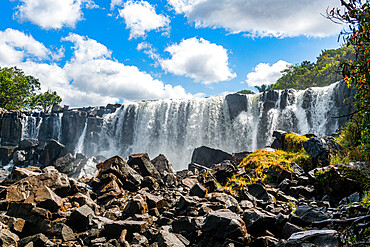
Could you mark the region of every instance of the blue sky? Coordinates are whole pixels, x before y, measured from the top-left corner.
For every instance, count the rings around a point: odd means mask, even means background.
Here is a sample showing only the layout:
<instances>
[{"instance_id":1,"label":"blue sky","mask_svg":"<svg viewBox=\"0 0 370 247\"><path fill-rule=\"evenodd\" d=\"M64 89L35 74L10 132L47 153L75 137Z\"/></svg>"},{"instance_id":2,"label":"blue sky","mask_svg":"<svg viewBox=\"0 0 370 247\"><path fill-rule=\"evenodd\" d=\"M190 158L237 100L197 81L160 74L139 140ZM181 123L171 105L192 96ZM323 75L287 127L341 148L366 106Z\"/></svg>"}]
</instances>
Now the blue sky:
<instances>
[{"instance_id":1,"label":"blue sky","mask_svg":"<svg viewBox=\"0 0 370 247\"><path fill-rule=\"evenodd\" d=\"M137 100L194 97L220 95L245 89L254 89L255 85L274 83L280 75L280 71L290 64L295 64L307 60L314 61L323 49L337 48L341 45L337 41L341 26L334 24L322 16L328 8L339 7L340 0L160 0L156 1L110 0L3 0L0 4L0 66L17 66L26 72L40 79L42 91L55 90L63 97L63 103L72 106L104 105L110 103Z\"/></svg>"}]
</instances>

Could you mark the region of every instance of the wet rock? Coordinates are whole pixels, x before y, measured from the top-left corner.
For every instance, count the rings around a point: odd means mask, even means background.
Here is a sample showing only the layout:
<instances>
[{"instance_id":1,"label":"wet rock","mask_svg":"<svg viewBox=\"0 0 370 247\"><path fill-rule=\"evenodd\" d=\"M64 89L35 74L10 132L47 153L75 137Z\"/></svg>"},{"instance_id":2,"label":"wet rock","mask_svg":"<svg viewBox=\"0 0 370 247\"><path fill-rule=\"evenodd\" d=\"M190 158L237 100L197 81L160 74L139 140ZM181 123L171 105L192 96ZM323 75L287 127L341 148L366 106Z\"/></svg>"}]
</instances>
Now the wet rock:
<instances>
[{"instance_id":1,"label":"wet rock","mask_svg":"<svg viewBox=\"0 0 370 247\"><path fill-rule=\"evenodd\" d=\"M62 173L66 173L67 174L72 172L74 167L72 166L71 166L73 161L75 160L74 156L70 153L67 153L67 154L55 160L55 167L58 171Z\"/></svg>"},{"instance_id":2,"label":"wet rock","mask_svg":"<svg viewBox=\"0 0 370 247\"><path fill-rule=\"evenodd\" d=\"M14 151L16 150L17 146L0 146L0 164L3 166L5 166L12 160Z\"/></svg>"},{"instance_id":3,"label":"wet rock","mask_svg":"<svg viewBox=\"0 0 370 247\"><path fill-rule=\"evenodd\" d=\"M103 181L105 179L104 175L108 174L112 174L117 177L120 182L123 188L132 191L136 191L139 189L140 185L144 178L139 174L125 162L123 158L119 156L115 156L103 162L98 164L97 167L99 171L97 177ZM112 180L107 180L110 181Z\"/></svg>"},{"instance_id":4,"label":"wet rock","mask_svg":"<svg viewBox=\"0 0 370 247\"><path fill-rule=\"evenodd\" d=\"M197 196L202 198L203 197L206 195L206 191L207 192L205 187L198 183L197 183L195 184L194 184L192 188L191 187L189 195L192 196Z\"/></svg>"},{"instance_id":5,"label":"wet rock","mask_svg":"<svg viewBox=\"0 0 370 247\"><path fill-rule=\"evenodd\" d=\"M13 157L13 161L16 166L24 166L24 165L26 161L26 157L27 155L26 151L22 150L18 150L14 152Z\"/></svg>"},{"instance_id":6,"label":"wet rock","mask_svg":"<svg viewBox=\"0 0 370 247\"><path fill-rule=\"evenodd\" d=\"M66 149L64 145L55 140L51 140L45 147L43 151L40 155L39 159L39 163L45 167L46 166L54 165L53 164L53 162L60 157L64 156L66 153Z\"/></svg>"},{"instance_id":7,"label":"wet rock","mask_svg":"<svg viewBox=\"0 0 370 247\"><path fill-rule=\"evenodd\" d=\"M247 236L247 230L244 221L236 214L226 209L215 210L211 212L207 215L201 230L206 233L213 234L211 235L219 238L226 239L226 238L235 239L239 237L243 238Z\"/></svg>"},{"instance_id":8,"label":"wet rock","mask_svg":"<svg viewBox=\"0 0 370 247\"><path fill-rule=\"evenodd\" d=\"M160 173L157 170L151 162L147 153L143 153L141 154L134 154L129 156L128 165L133 168L138 167L138 169L141 175L145 177L146 176L150 176L156 179L161 179Z\"/></svg>"},{"instance_id":9,"label":"wet rock","mask_svg":"<svg viewBox=\"0 0 370 247\"><path fill-rule=\"evenodd\" d=\"M253 152L248 151L244 151L244 152L233 153L232 156L234 157L235 163L238 166L243 159L252 153Z\"/></svg>"},{"instance_id":10,"label":"wet rock","mask_svg":"<svg viewBox=\"0 0 370 247\"><path fill-rule=\"evenodd\" d=\"M248 110L248 101L246 96L242 94L234 93L235 94L230 94L226 95L225 100L227 104L231 120L235 119L240 113L244 111L247 112Z\"/></svg>"},{"instance_id":11,"label":"wet rock","mask_svg":"<svg viewBox=\"0 0 370 247\"><path fill-rule=\"evenodd\" d=\"M232 155L221 150L214 149L204 146L202 146L195 149L194 150L192 156L191 163L195 163L207 167L211 167L212 165L221 163L226 160L233 160L233 156Z\"/></svg>"},{"instance_id":12,"label":"wet rock","mask_svg":"<svg viewBox=\"0 0 370 247\"><path fill-rule=\"evenodd\" d=\"M320 246L335 247L339 246L339 241L337 236L337 231L333 230L311 230L309 231L305 231L297 232L292 234L287 241L284 246L290 247L297 246Z\"/></svg>"},{"instance_id":13,"label":"wet rock","mask_svg":"<svg viewBox=\"0 0 370 247\"><path fill-rule=\"evenodd\" d=\"M85 205L81 207L76 209L71 215L68 224L74 229L79 232L83 231L88 229L92 223L92 219L94 216L94 212L89 206Z\"/></svg>"},{"instance_id":14,"label":"wet rock","mask_svg":"<svg viewBox=\"0 0 370 247\"><path fill-rule=\"evenodd\" d=\"M14 167L12 171L5 180L4 183L7 184L12 184L21 180L28 177L38 175L41 173L34 172L29 169L25 168Z\"/></svg>"}]
</instances>

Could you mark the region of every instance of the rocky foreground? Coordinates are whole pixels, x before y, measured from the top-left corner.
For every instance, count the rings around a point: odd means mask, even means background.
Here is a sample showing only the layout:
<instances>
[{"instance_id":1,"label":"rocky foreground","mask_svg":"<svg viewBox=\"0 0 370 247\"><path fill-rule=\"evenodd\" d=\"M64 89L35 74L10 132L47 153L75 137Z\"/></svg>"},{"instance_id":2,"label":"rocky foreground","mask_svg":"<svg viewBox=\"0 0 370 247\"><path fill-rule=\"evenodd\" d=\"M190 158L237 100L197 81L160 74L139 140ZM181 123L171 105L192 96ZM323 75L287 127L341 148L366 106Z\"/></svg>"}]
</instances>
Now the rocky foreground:
<instances>
[{"instance_id":1,"label":"rocky foreground","mask_svg":"<svg viewBox=\"0 0 370 247\"><path fill-rule=\"evenodd\" d=\"M367 163L354 163L329 165L327 158L334 148L323 138L313 138L305 147L311 156L313 164L317 162L328 166L309 170L290 163L292 169L268 169L264 172L269 175L269 182L258 180L258 169L237 166L249 153L229 154L205 147L194 150L192 162L187 170L175 172L170 163L163 154L150 161L148 154L132 154L126 162L121 156L112 157L96 165L98 171L96 177L76 180L59 171L67 171L78 158L73 157L67 162L70 154L61 153L62 146L53 140L41 153L40 159L45 166L14 167L11 172L2 171L0 199L0 240L2 246L169 246L177 247L186 246L340 246L343 242L356 237L363 237L355 245L368 246L370 218L369 204L363 203L363 184L344 175L343 170L367 177ZM25 140L19 146L18 151L25 151L14 158L18 164L33 164L37 141ZM277 132L274 147L284 149L284 135ZM266 152L276 152L270 148Z\"/></svg>"}]
</instances>

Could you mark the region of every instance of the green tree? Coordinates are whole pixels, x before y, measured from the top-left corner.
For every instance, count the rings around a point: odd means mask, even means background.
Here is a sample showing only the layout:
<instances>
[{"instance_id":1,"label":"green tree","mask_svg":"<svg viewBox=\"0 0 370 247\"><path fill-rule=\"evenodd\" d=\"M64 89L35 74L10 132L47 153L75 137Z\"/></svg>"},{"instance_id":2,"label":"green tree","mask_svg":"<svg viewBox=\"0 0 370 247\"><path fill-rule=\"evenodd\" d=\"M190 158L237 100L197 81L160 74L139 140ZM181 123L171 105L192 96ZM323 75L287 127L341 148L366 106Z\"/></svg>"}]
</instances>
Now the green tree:
<instances>
[{"instance_id":1,"label":"green tree","mask_svg":"<svg viewBox=\"0 0 370 247\"><path fill-rule=\"evenodd\" d=\"M260 86L255 86L255 87L259 92L263 92L271 90L271 85L266 85L264 84Z\"/></svg>"},{"instance_id":2,"label":"green tree","mask_svg":"<svg viewBox=\"0 0 370 247\"><path fill-rule=\"evenodd\" d=\"M344 8L344 11L340 9L335 8L328 12L328 18L337 23L346 23L349 27L349 31L343 30L340 34L347 46L353 46L355 50L355 59L345 60L341 62L342 73L347 83L357 91L356 96L357 101L356 106L357 110L356 115L356 119L359 123L360 139L360 144L358 147L365 153L369 154L370 148L370 1L352 0L341 0L341 4Z\"/></svg>"},{"instance_id":3,"label":"green tree","mask_svg":"<svg viewBox=\"0 0 370 247\"><path fill-rule=\"evenodd\" d=\"M244 94L254 94L256 93L250 90L240 90L242 91L238 91L237 93Z\"/></svg>"},{"instance_id":4,"label":"green tree","mask_svg":"<svg viewBox=\"0 0 370 247\"><path fill-rule=\"evenodd\" d=\"M282 71L282 75L272 87L275 90L279 90L288 88L301 89L305 89L310 87L323 86L327 86L339 80L343 79L343 77L339 70L340 65L341 61L342 61L354 58L354 49L351 45L347 47L342 47L337 49L323 50L317 58L316 63L304 61L300 64L295 65L291 65L286 69Z\"/></svg>"},{"instance_id":5,"label":"green tree","mask_svg":"<svg viewBox=\"0 0 370 247\"><path fill-rule=\"evenodd\" d=\"M31 100L35 95L37 89L40 89L40 85L39 80L33 77L34 76L25 75L24 72L16 67L6 68L8 67L0 68L0 107L9 110L17 110L26 109L29 105Z\"/></svg>"},{"instance_id":6,"label":"green tree","mask_svg":"<svg viewBox=\"0 0 370 247\"><path fill-rule=\"evenodd\" d=\"M50 90L42 94L35 95L31 100L31 104L30 104L32 109L39 109L44 111L45 113L49 111L51 107L55 104L59 104L62 102L62 98L54 91L55 92L51 92Z\"/></svg>"}]
</instances>

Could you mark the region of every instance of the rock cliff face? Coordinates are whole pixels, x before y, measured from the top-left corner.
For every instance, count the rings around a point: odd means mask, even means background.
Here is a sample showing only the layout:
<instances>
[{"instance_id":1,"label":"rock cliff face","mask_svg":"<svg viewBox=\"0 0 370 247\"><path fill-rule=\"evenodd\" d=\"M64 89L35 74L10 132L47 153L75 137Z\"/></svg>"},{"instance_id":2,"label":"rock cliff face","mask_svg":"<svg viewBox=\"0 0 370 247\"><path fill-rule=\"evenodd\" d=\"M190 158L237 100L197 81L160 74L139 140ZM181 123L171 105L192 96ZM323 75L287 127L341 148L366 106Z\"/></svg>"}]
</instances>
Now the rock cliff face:
<instances>
[{"instance_id":1,"label":"rock cliff face","mask_svg":"<svg viewBox=\"0 0 370 247\"><path fill-rule=\"evenodd\" d=\"M50 114L7 112L0 114L0 137L2 146L17 146L20 140L29 138L38 139L41 147L51 139L57 140L68 148L71 153L83 153L89 156L96 155L112 156L117 154L126 156L132 153L148 152L151 158L161 153L166 154L173 163L176 169L184 168L190 161L192 149L204 145L230 152L251 151L271 144L273 131L277 129L295 132L301 134L312 133L319 136L332 134L348 120L344 118L331 118L335 116L349 114L352 110L349 103L354 92L348 88L343 81L324 88L313 88L302 91L291 90L273 91L252 95L231 94L224 97L214 97L198 99L149 101L145 102L137 102L123 105L108 105L104 107L93 107L69 110L65 109ZM348 97L350 100L343 102Z\"/></svg>"}]
</instances>

